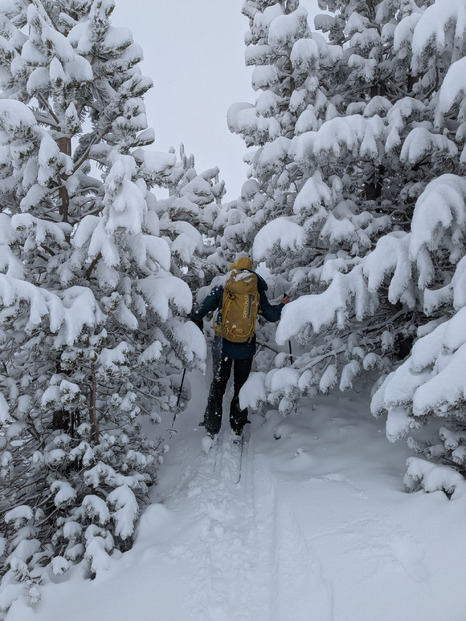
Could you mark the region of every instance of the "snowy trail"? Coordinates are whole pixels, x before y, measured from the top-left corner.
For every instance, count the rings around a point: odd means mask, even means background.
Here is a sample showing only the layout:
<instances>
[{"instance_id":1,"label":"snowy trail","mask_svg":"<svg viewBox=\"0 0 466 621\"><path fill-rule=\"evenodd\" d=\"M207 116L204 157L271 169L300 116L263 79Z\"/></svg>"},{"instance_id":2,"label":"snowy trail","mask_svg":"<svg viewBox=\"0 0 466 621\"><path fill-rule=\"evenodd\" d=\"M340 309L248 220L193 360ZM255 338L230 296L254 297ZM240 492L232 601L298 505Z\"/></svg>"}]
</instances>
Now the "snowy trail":
<instances>
[{"instance_id":1,"label":"snowy trail","mask_svg":"<svg viewBox=\"0 0 466 621\"><path fill-rule=\"evenodd\" d=\"M227 429L221 432L218 442L206 456L200 444L204 433L198 426L203 394L180 418L157 484L152 491L153 504L142 515L133 549L116 559L93 581L84 580L79 566L70 580L43 588L43 600L37 609L13 608L7 621L83 621L89 619L107 621L323 621L466 621L466 595L462 582L466 543L463 536L466 500L449 501L444 494L404 494L401 483L407 446L389 444L384 437L383 423L369 417L366 400L353 395L318 400L302 409L300 415L284 418L272 410L266 417L252 416L249 441L244 447L241 482L237 484L240 454Z\"/></svg>"},{"instance_id":2,"label":"snowy trail","mask_svg":"<svg viewBox=\"0 0 466 621\"><path fill-rule=\"evenodd\" d=\"M189 515L191 520L198 523L199 539L193 543L192 551L200 562L195 579L195 586L192 596L191 610L196 611L194 619L223 619L236 618L241 619L243 609L247 613L251 600L251 568L255 561L254 547L255 529L255 519L254 506L245 490L248 486L246 476L240 486L236 484L239 467L239 447L233 446L227 434L222 434L216 447L207 456L201 455L196 471L188 485L188 494L186 498L174 495L174 502L167 501L167 506L178 516ZM249 462L246 458L243 468L249 469Z\"/></svg>"},{"instance_id":3,"label":"snowy trail","mask_svg":"<svg viewBox=\"0 0 466 621\"><path fill-rule=\"evenodd\" d=\"M175 517L189 515L191 523L198 522L199 539L191 544L191 553L200 560L193 592L185 597L190 598L189 609L196 612L192 618L204 621L242 620L276 621L289 618L297 621L314 618L323 621L331 618L331 604L315 553L311 553L298 524L289 509L278 503L275 487L265 457L256 455L253 438L244 445L241 483L237 483L240 449L232 443L228 432L222 432L217 445L207 456L201 456L189 482L183 483L165 504ZM184 485L188 491L185 497L180 493Z\"/></svg>"}]
</instances>

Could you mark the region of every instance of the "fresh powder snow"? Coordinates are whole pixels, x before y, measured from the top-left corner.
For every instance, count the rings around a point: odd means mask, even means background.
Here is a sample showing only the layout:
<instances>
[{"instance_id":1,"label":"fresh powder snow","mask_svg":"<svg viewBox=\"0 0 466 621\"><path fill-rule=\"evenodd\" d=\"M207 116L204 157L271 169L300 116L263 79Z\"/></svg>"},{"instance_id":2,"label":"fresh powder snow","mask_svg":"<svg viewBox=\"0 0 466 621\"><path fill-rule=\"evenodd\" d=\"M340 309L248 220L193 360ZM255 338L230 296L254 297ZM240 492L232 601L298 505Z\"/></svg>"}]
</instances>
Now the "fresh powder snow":
<instances>
[{"instance_id":1,"label":"fresh powder snow","mask_svg":"<svg viewBox=\"0 0 466 621\"><path fill-rule=\"evenodd\" d=\"M69 569L68 580L63 582L60 564L52 583L42 588L42 600L33 610L18 600L7 615L8 621L79 621L83 619L153 621L302 621L394 621L463 621L466 604L462 569L466 552L466 541L456 535L463 528L466 505L465 481L451 500L439 489L451 473L419 459L411 464L411 474L428 465L432 493L406 493L403 482L405 460L410 454L405 444L387 444L383 422L370 416L368 395L336 393L307 402L297 413L284 419L275 409L262 416L252 414L242 459L239 484L240 455L225 421L217 442L206 455L202 448L203 428L199 426L207 394L207 380L197 373L189 377L195 393L187 411L179 415L158 483L151 491L152 503L141 516L133 549L109 558L104 552L94 580L85 579L85 563ZM113 492L117 508L132 502L131 490L124 485ZM95 504L96 496L86 500L90 511L106 510ZM21 517L19 507L9 519Z\"/></svg>"}]
</instances>

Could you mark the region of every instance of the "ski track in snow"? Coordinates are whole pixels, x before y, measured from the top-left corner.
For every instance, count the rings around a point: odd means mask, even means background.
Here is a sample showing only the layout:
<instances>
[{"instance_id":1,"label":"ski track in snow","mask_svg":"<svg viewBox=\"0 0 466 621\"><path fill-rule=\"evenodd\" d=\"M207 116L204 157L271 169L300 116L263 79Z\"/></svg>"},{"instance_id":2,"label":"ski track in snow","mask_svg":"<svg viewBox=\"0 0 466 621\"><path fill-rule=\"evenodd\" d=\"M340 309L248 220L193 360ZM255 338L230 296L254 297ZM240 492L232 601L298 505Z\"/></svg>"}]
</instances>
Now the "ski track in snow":
<instances>
[{"instance_id":1,"label":"ski track in snow","mask_svg":"<svg viewBox=\"0 0 466 621\"><path fill-rule=\"evenodd\" d=\"M425 551L422 544L390 515L379 510L366 489L338 470L318 473L327 461L338 467L338 459L319 460L307 449L297 448L289 461L283 460L284 446L295 447L296 419L289 421L279 418L278 460L270 452L270 438L277 433L272 428L273 417L254 426L253 436L244 446L241 483L237 484L240 454L228 431L223 431L207 456L203 453L199 444L197 460L189 465L175 488L170 490L164 503L175 521L180 518L196 524L197 539L192 537L188 552L198 563L191 590L185 594L192 621L355 621L355 609L360 615L358 621L372 621L376 608L361 609L361 592L365 585L377 593L387 581L402 585L408 576L410 585L429 583L429 571L424 562ZM331 418L336 440L345 444L357 430L343 418ZM259 450L254 440L256 433L261 439L268 438L268 450ZM321 451L326 445L317 435L316 441ZM346 576L350 566L356 567L354 575ZM336 498L341 511L335 513ZM192 453L192 444L185 449Z\"/></svg>"},{"instance_id":2,"label":"ski track in snow","mask_svg":"<svg viewBox=\"0 0 466 621\"><path fill-rule=\"evenodd\" d=\"M186 594L193 619L201 621L280 621L286 619L302 621L314 618L323 621L331 618L331 599L328 593L328 586L322 578L319 560L309 548L297 522L288 508L278 504L275 486L265 458L255 454L253 439L244 443L241 483L237 483L240 461L240 447L233 443L227 432L223 432L209 454L200 458L196 467L185 471L185 477L166 504L174 517L189 515L191 521L198 524L198 539L189 553L200 560L191 594ZM184 487L186 494L180 493Z\"/></svg>"}]
</instances>

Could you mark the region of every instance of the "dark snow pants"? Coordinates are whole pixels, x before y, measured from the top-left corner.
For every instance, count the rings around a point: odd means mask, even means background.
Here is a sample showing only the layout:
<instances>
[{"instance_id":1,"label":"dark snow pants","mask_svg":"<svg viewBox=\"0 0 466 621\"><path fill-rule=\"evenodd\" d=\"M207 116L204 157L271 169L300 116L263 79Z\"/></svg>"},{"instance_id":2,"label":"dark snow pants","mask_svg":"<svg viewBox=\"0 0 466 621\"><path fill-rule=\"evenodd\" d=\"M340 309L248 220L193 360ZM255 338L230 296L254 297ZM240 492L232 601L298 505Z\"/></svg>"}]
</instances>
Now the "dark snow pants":
<instances>
[{"instance_id":1,"label":"dark snow pants","mask_svg":"<svg viewBox=\"0 0 466 621\"><path fill-rule=\"evenodd\" d=\"M253 359L250 358L238 360L234 360L220 356L216 356L214 351L213 366L213 370L214 374L209 394L207 406L204 418L204 423L207 433L213 435L217 434L220 430L222 419L222 403L226 388L231 372L232 365L233 365L234 389L234 395L230 407L229 419L232 430L237 434L241 434L243 428L247 421L248 412L247 409L240 410L239 399L239 391L246 381L250 373Z\"/></svg>"}]
</instances>

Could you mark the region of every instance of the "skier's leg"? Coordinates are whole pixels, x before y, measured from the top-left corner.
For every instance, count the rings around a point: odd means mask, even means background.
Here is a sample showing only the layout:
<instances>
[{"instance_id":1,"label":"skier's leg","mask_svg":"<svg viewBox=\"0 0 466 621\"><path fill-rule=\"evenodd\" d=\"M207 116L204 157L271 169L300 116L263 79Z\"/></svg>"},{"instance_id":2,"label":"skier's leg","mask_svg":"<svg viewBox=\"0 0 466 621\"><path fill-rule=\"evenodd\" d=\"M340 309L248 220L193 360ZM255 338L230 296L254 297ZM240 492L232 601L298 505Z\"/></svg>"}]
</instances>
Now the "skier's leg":
<instances>
[{"instance_id":1,"label":"skier's leg","mask_svg":"<svg viewBox=\"0 0 466 621\"><path fill-rule=\"evenodd\" d=\"M219 356L213 347L213 379L211 385L206 409L204 417L204 423L207 433L214 435L218 433L221 427L222 411L222 404L223 398L231 371L232 360L227 358L223 358L220 352Z\"/></svg>"},{"instance_id":2,"label":"skier's leg","mask_svg":"<svg viewBox=\"0 0 466 621\"><path fill-rule=\"evenodd\" d=\"M248 421L248 412L247 408L241 410L239 403L239 392L246 381L250 373L253 359L249 357L248 359L236 360L234 362L234 395L230 407L230 414L229 418L231 427L236 434L240 435L244 426Z\"/></svg>"}]
</instances>

